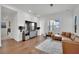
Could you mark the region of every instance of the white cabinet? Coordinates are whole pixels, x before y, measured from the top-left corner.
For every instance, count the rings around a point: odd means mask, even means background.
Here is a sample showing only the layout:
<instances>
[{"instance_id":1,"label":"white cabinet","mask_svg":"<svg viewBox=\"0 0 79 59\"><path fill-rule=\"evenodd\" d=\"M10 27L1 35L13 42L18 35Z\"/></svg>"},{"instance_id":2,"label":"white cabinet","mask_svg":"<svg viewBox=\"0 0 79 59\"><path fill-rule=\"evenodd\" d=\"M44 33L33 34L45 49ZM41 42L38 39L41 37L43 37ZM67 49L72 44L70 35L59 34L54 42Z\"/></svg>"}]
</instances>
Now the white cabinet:
<instances>
[{"instance_id":1,"label":"white cabinet","mask_svg":"<svg viewBox=\"0 0 79 59\"><path fill-rule=\"evenodd\" d=\"M37 35L37 31L30 31L30 38L35 37Z\"/></svg>"}]
</instances>

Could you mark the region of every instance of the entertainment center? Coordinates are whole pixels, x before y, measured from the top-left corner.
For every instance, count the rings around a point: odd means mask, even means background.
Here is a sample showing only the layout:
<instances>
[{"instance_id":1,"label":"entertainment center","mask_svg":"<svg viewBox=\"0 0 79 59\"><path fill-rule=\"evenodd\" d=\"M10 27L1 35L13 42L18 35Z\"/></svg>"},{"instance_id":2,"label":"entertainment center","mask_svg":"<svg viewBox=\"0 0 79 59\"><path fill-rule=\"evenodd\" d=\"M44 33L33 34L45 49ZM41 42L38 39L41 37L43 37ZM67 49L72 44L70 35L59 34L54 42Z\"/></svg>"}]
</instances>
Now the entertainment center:
<instances>
[{"instance_id":1,"label":"entertainment center","mask_svg":"<svg viewBox=\"0 0 79 59\"><path fill-rule=\"evenodd\" d=\"M41 27L37 27L37 23L35 22L29 21L25 21L25 22L24 26L19 26L20 33L22 33L22 41L24 41L32 38L37 36L38 35L38 31L40 28Z\"/></svg>"},{"instance_id":2,"label":"entertainment center","mask_svg":"<svg viewBox=\"0 0 79 59\"><path fill-rule=\"evenodd\" d=\"M36 22L26 21L25 22L25 27L24 25L25 29L25 36L29 36L29 38L31 38L37 36L37 23Z\"/></svg>"}]
</instances>

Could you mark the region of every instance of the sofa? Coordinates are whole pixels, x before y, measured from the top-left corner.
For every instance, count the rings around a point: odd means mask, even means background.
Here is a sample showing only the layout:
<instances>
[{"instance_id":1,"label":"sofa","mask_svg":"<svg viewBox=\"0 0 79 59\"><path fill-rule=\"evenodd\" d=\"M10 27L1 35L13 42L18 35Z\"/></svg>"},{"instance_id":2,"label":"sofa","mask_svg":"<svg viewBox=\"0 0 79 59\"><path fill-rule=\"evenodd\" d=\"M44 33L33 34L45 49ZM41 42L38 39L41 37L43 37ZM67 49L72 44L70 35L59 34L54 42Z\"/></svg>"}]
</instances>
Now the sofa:
<instances>
[{"instance_id":1,"label":"sofa","mask_svg":"<svg viewBox=\"0 0 79 59\"><path fill-rule=\"evenodd\" d=\"M72 33L68 32L62 32L62 40L63 52L65 54L79 54L79 36L76 35Z\"/></svg>"},{"instance_id":2,"label":"sofa","mask_svg":"<svg viewBox=\"0 0 79 59\"><path fill-rule=\"evenodd\" d=\"M62 34L60 35L70 38L72 33L70 32L62 32Z\"/></svg>"},{"instance_id":3,"label":"sofa","mask_svg":"<svg viewBox=\"0 0 79 59\"><path fill-rule=\"evenodd\" d=\"M64 54L79 54L79 42L73 41L66 41L68 40L64 41L66 40L62 41L63 51Z\"/></svg>"},{"instance_id":4,"label":"sofa","mask_svg":"<svg viewBox=\"0 0 79 59\"><path fill-rule=\"evenodd\" d=\"M61 36L62 34L62 40L74 41L79 42L79 36L74 34L75 33L67 32L62 32Z\"/></svg>"}]
</instances>

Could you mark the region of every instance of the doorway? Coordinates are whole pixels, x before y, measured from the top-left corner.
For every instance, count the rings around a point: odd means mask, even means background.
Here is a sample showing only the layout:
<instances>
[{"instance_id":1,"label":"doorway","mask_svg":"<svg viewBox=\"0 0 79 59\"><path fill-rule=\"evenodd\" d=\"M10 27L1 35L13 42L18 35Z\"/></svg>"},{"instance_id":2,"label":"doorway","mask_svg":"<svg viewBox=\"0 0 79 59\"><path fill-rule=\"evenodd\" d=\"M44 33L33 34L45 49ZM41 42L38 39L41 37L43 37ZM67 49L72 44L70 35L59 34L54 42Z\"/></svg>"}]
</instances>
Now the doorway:
<instances>
[{"instance_id":1,"label":"doorway","mask_svg":"<svg viewBox=\"0 0 79 59\"><path fill-rule=\"evenodd\" d=\"M1 42L2 42L8 39L14 39L15 32L13 31L15 31L16 21L17 12L10 9L2 6L1 9ZM3 42L2 45L4 44Z\"/></svg>"}]
</instances>

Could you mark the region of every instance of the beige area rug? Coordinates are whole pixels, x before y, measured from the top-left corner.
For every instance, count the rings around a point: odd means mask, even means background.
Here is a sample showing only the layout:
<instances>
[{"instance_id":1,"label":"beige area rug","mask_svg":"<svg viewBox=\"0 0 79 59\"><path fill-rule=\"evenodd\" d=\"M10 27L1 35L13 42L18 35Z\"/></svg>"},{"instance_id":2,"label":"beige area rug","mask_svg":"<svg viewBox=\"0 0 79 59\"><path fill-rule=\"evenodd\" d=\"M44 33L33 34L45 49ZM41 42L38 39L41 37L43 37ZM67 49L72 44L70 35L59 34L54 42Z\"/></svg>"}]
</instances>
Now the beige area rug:
<instances>
[{"instance_id":1,"label":"beige area rug","mask_svg":"<svg viewBox=\"0 0 79 59\"><path fill-rule=\"evenodd\" d=\"M50 38L47 39L43 42L37 46L35 47L38 49L47 53L52 54L62 54L63 53L62 46L62 42L60 41L55 41Z\"/></svg>"}]
</instances>

